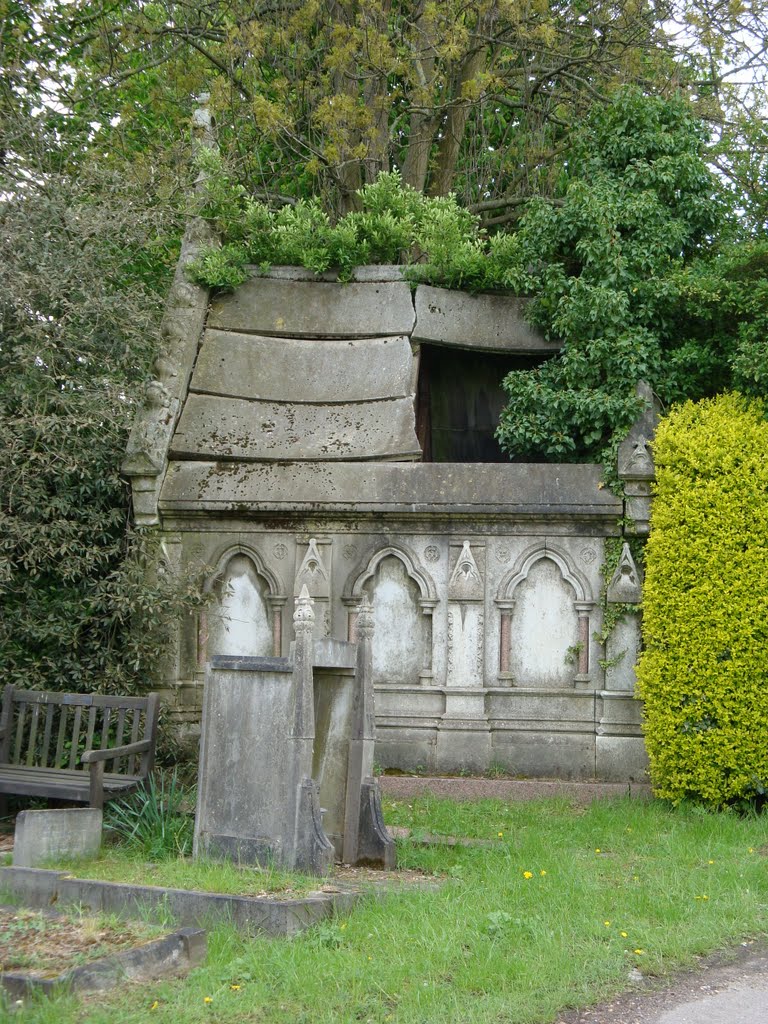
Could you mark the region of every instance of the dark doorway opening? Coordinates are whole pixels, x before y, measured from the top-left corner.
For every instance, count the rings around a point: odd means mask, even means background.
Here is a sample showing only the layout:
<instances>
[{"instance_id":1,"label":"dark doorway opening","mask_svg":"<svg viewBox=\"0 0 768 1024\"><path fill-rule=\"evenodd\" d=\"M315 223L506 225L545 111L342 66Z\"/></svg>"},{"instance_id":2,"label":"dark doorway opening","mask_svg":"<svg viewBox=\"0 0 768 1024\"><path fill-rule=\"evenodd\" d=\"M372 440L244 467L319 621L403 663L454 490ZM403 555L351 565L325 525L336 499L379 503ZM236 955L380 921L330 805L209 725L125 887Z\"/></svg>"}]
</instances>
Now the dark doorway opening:
<instances>
[{"instance_id":1,"label":"dark doorway opening","mask_svg":"<svg viewBox=\"0 0 768 1024\"><path fill-rule=\"evenodd\" d=\"M507 400L500 381L511 371L535 368L544 361L540 355L513 355L421 345L416 415L418 437L423 453L423 462L506 462L510 459L500 448L494 436L501 412Z\"/></svg>"}]
</instances>

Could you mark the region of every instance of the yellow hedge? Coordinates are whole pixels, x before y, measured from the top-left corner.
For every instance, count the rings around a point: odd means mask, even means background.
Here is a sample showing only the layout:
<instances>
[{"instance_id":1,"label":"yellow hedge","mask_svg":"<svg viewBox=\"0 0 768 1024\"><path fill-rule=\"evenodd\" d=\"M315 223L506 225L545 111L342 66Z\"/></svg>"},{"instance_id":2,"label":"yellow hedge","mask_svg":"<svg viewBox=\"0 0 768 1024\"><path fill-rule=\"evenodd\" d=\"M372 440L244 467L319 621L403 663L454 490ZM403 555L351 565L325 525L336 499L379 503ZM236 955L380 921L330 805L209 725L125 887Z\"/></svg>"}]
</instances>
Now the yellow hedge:
<instances>
[{"instance_id":1,"label":"yellow hedge","mask_svg":"<svg viewBox=\"0 0 768 1024\"><path fill-rule=\"evenodd\" d=\"M654 447L657 470L657 487L647 548L644 599L644 650L638 669L638 693L644 700L645 735L655 793L676 802L690 796L715 806L762 796L768 788L768 428L762 404L731 394L675 408L660 424Z\"/></svg>"}]
</instances>

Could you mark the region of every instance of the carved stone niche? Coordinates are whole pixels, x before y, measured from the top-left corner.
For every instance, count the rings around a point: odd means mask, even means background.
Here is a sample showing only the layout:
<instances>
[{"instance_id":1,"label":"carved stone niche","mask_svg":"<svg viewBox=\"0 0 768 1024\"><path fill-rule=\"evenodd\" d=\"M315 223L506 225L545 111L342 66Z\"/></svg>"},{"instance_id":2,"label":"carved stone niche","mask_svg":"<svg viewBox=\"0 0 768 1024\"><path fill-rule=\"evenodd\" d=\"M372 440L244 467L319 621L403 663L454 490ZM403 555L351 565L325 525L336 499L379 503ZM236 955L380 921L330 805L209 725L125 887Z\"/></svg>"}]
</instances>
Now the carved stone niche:
<instances>
[{"instance_id":1,"label":"carved stone niche","mask_svg":"<svg viewBox=\"0 0 768 1024\"><path fill-rule=\"evenodd\" d=\"M590 687L591 683L589 656L590 632L590 616L595 604L588 581L575 567L567 555L548 544L538 544L526 550L502 580L495 601L500 613L499 685L550 688Z\"/></svg>"},{"instance_id":2,"label":"carved stone niche","mask_svg":"<svg viewBox=\"0 0 768 1024\"><path fill-rule=\"evenodd\" d=\"M365 594L373 606L374 626L373 655L373 679L375 684L411 685L431 682L433 675L433 637L432 618L437 599L435 585L428 573L420 566L415 555L405 547L389 545L376 551L364 566L349 577L342 600L348 610L348 640L356 642L357 608Z\"/></svg>"},{"instance_id":3,"label":"carved stone niche","mask_svg":"<svg viewBox=\"0 0 768 1024\"><path fill-rule=\"evenodd\" d=\"M199 613L197 655L198 668L202 670L212 655L224 655L264 657L281 656L282 640L282 609L286 601L279 579L265 564L258 552L241 544L227 549L219 558L215 571L206 584L205 591L214 594L213 601Z\"/></svg>"},{"instance_id":4,"label":"carved stone niche","mask_svg":"<svg viewBox=\"0 0 768 1024\"><path fill-rule=\"evenodd\" d=\"M482 687L484 682L484 580L470 542L465 540L457 557L448 584L447 640L447 672L446 685L450 687L473 688ZM484 547L476 545L477 555L484 554Z\"/></svg>"},{"instance_id":5,"label":"carved stone niche","mask_svg":"<svg viewBox=\"0 0 768 1024\"><path fill-rule=\"evenodd\" d=\"M297 572L294 584L294 597L298 597L305 585L309 596L314 600L314 639L321 639L331 636L331 626L330 604L331 598L331 578L330 567L331 546L329 541L322 542L312 538L308 543L306 550Z\"/></svg>"}]
</instances>

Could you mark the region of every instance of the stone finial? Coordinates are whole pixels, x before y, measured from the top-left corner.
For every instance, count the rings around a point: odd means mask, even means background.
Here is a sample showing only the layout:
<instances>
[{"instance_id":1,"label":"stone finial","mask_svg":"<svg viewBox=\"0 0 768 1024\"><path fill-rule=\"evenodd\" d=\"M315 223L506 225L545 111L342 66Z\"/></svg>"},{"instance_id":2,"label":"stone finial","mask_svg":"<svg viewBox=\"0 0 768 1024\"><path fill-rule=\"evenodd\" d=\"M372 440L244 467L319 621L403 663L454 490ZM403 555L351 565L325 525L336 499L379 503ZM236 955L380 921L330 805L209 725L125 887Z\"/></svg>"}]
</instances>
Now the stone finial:
<instances>
[{"instance_id":1,"label":"stone finial","mask_svg":"<svg viewBox=\"0 0 768 1024\"><path fill-rule=\"evenodd\" d=\"M300 595L296 598L293 618L295 634L313 631L315 616L313 608L314 601L310 596L306 585L301 588Z\"/></svg>"},{"instance_id":2,"label":"stone finial","mask_svg":"<svg viewBox=\"0 0 768 1024\"><path fill-rule=\"evenodd\" d=\"M623 545L618 565L607 588L606 599L610 603L640 604L642 597L642 575L632 556L629 545L626 541Z\"/></svg>"},{"instance_id":3,"label":"stone finial","mask_svg":"<svg viewBox=\"0 0 768 1024\"><path fill-rule=\"evenodd\" d=\"M362 640L366 639L371 640L374 634L374 619L373 608L369 600L368 596L364 593L357 609L356 630L356 636Z\"/></svg>"},{"instance_id":4,"label":"stone finial","mask_svg":"<svg viewBox=\"0 0 768 1024\"><path fill-rule=\"evenodd\" d=\"M641 381L636 388L637 397L643 402L643 409L624 440L619 446L618 455L618 474L623 480L648 481L654 479L654 466L651 448L651 441L654 436L660 413L660 405L649 385Z\"/></svg>"}]
</instances>

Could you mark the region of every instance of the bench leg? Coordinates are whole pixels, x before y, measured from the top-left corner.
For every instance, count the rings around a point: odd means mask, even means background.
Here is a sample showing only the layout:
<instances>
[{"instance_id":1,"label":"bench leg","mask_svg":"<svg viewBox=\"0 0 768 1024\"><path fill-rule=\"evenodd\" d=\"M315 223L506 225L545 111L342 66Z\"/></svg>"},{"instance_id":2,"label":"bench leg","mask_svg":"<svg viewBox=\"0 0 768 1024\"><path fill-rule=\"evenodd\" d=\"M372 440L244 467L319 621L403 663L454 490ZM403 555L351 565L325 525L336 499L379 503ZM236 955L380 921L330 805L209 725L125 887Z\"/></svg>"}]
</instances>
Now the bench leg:
<instances>
[{"instance_id":1,"label":"bench leg","mask_svg":"<svg viewBox=\"0 0 768 1024\"><path fill-rule=\"evenodd\" d=\"M103 788L103 784L105 765L105 761L97 761L90 764L90 795L89 803L91 808L103 809L104 799Z\"/></svg>"}]
</instances>

